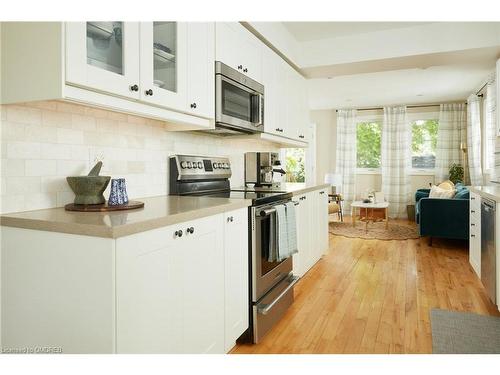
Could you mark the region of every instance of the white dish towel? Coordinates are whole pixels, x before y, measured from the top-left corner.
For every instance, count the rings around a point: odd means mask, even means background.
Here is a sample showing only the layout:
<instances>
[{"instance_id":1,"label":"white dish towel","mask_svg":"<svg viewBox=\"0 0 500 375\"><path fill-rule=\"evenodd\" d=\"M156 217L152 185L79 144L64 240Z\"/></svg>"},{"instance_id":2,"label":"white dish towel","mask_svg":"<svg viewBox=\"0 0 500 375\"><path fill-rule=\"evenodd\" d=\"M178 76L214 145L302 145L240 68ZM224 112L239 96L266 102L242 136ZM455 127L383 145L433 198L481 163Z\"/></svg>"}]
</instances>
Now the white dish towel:
<instances>
[{"instance_id":1,"label":"white dish towel","mask_svg":"<svg viewBox=\"0 0 500 375\"><path fill-rule=\"evenodd\" d=\"M295 202L287 202L286 205L286 211L288 242L288 256L298 253L297 236L296 214L295 207Z\"/></svg>"},{"instance_id":2,"label":"white dish towel","mask_svg":"<svg viewBox=\"0 0 500 375\"><path fill-rule=\"evenodd\" d=\"M276 244L277 260L281 261L285 259L289 256L288 241L288 230L286 209L285 205L280 204L275 206L276 214L276 223L277 239Z\"/></svg>"}]
</instances>

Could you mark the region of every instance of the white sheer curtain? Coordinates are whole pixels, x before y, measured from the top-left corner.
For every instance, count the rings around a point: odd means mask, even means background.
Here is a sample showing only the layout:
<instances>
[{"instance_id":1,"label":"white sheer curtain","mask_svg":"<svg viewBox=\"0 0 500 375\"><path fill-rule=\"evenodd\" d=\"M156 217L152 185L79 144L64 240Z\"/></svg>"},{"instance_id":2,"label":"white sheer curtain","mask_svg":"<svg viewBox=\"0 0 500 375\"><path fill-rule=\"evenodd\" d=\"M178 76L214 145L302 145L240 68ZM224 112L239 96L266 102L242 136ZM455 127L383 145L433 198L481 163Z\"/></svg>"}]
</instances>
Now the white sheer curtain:
<instances>
[{"instance_id":1,"label":"white sheer curtain","mask_svg":"<svg viewBox=\"0 0 500 375\"><path fill-rule=\"evenodd\" d=\"M471 185L483 185L483 175L481 161L481 129L480 106L480 100L476 94L473 94L468 97L467 102L467 149L470 179L471 181Z\"/></svg>"},{"instance_id":2,"label":"white sheer curtain","mask_svg":"<svg viewBox=\"0 0 500 375\"><path fill-rule=\"evenodd\" d=\"M440 104L439 123L436 150L436 155L435 178L436 184L449 178L449 167L454 163L463 165L461 146L466 142L466 130L467 118L466 105L463 103L455 103L451 104Z\"/></svg>"},{"instance_id":3,"label":"white sheer curtain","mask_svg":"<svg viewBox=\"0 0 500 375\"><path fill-rule=\"evenodd\" d=\"M337 110L337 131L336 164L336 173L340 174L342 183L340 192L343 196L344 202L344 208L345 212L350 212L350 205L354 199L355 191L356 154L356 122L357 112L354 108L350 110Z\"/></svg>"},{"instance_id":4,"label":"white sheer curtain","mask_svg":"<svg viewBox=\"0 0 500 375\"><path fill-rule=\"evenodd\" d=\"M389 204L389 217L402 218L406 216L406 207L410 200L410 181L409 174L411 157L410 150L410 139L411 133L406 117L406 106L398 107L384 107L384 117L382 129L381 152L382 190Z\"/></svg>"},{"instance_id":5,"label":"white sheer curtain","mask_svg":"<svg viewBox=\"0 0 500 375\"><path fill-rule=\"evenodd\" d=\"M500 166L500 161L499 159L500 155L496 154L497 129L496 118L496 80L494 74L488 81L486 87L485 123L487 134L486 140L488 143L488 155L486 155L490 169L490 180L497 181L500 176L496 166Z\"/></svg>"}]
</instances>

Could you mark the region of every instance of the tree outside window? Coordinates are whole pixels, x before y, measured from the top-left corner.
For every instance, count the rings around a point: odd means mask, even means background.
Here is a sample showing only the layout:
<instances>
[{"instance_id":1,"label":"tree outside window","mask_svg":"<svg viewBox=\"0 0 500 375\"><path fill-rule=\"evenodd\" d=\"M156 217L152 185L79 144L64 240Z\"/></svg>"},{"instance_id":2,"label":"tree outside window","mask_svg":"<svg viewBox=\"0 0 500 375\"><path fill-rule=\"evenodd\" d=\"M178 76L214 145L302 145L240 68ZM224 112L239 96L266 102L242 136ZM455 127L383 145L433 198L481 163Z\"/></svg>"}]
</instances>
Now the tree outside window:
<instances>
[{"instance_id":1,"label":"tree outside window","mask_svg":"<svg viewBox=\"0 0 500 375\"><path fill-rule=\"evenodd\" d=\"M411 122L412 136L412 168L421 169L435 169L437 138L439 124L438 120L432 119L430 120L418 120Z\"/></svg>"},{"instance_id":2,"label":"tree outside window","mask_svg":"<svg viewBox=\"0 0 500 375\"><path fill-rule=\"evenodd\" d=\"M287 173L286 177L288 182L305 182L305 150L301 148L290 148L285 150L285 169Z\"/></svg>"},{"instance_id":3,"label":"tree outside window","mask_svg":"<svg viewBox=\"0 0 500 375\"><path fill-rule=\"evenodd\" d=\"M381 152L381 124L377 122L361 122L357 124L357 168L380 168Z\"/></svg>"}]
</instances>

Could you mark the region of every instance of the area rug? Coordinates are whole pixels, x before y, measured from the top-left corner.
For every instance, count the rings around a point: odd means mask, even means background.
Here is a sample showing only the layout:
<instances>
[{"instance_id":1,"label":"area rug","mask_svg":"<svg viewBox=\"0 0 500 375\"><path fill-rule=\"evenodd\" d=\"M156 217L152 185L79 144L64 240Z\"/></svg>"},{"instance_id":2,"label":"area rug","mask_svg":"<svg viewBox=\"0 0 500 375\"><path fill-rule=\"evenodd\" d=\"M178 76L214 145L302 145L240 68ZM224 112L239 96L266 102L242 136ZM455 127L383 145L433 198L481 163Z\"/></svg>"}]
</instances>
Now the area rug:
<instances>
[{"instance_id":1,"label":"area rug","mask_svg":"<svg viewBox=\"0 0 500 375\"><path fill-rule=\"evenodd\" d=\"M455 312L437 309L432 309L430 313L432 334L432 341L433 353L438 354L496 354L500 353L500 317L487 316L470 313Z\"/></svg>"},{"instance_id":2,"label":"area rug","mask_svg":"<svg viewBox=\"0 0 500 375\"><path fill-rule=\"evenodd\" d=\"M389 221L389 226L387 230L384 222L368 223L368 231L365 230L365 222L356 222L356 226L354 228L351 221L346 222L329 222L329 231L331 234L354 238L370 239L389 240L402 240L419 238L419 236L416 225L411 223L405 224Z\"/></svg>"}]
</instances>

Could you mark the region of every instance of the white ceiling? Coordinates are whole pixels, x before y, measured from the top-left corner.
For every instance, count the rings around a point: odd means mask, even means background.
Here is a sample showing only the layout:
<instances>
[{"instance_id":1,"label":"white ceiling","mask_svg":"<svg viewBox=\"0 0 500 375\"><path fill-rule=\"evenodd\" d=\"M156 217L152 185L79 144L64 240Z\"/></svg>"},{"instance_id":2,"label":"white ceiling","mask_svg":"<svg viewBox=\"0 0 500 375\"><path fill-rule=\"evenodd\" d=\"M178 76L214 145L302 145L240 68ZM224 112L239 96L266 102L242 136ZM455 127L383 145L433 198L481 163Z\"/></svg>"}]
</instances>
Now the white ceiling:
<instances>
[{"instance_id":1,"label":"white ceiling","mask_svg":"<svg viewBox=\"0 0 500 375\"><path fill-rule=\"evenodd\" d=\"M295 39L300 42L324 39L372 32L392 29L396 29L423 25L431 22L283 22L283 24Z\"/></svg>"},{"instance_id":2,"label":"white ceiling","mask_svg":"<svg viewBox=\"0 0 500 375\"><path fill-rule=\"evenodd\" d=\"M464 100L494 69L488 64L473 64L466 66L441 66L424 69L410 69L334 77L330 79L308 79L309 104L311 109L323 109L356 108L401 104L425 104Z\"/></svg>"},{"instance_id":3,"label":"white ceiling","mask_svg":"<svg viewBox=\"0 0 500 375\"><path fill-rule=\"evenodd\" d=\"M261 27L264 36L268 35L272 43L296 65L308 79L309 104L311 109L329 109L367 107L401 104L423 104L465 100L495 69L496 62L500 55L500 23L495 22L276 22L274 34L270 23L266 24L265 30Z\"/></svg>"}]
</instances>

